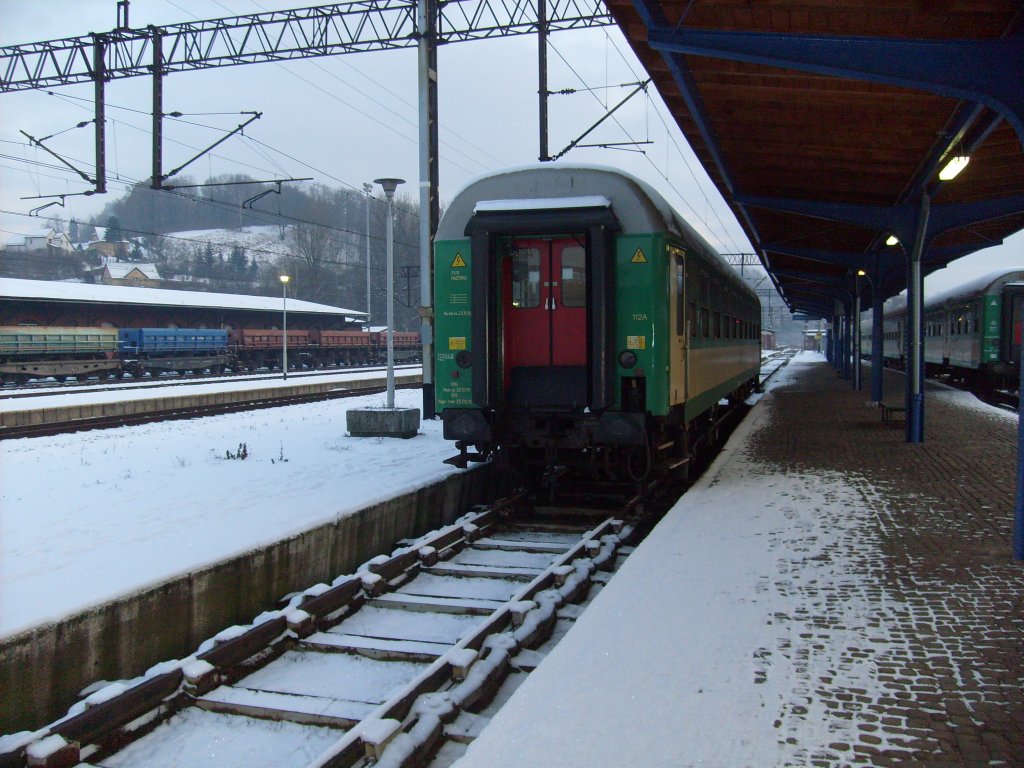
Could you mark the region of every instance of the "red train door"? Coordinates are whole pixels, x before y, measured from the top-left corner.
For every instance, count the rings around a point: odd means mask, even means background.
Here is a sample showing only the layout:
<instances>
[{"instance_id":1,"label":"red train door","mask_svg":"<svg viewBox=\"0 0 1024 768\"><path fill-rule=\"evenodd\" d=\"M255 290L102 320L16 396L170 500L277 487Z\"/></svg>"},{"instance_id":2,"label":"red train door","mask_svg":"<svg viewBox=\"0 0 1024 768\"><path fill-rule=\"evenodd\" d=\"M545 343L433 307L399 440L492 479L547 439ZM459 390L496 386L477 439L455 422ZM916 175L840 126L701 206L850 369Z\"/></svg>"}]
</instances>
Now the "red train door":
<instances>
[{"instance_id":1,"label":"red train door","mask_svg":"<svg viewBox=\"0 0 1024 768\"><path fill-rule=\"evenodd\" d=\"M506 260L504 336L505 385L513 390L513 399L535 403L575 405L585 404L587 352L586 341L586 260L582 237L524 238L511 240L511 257Z\"/></svg>"}]
</instances>

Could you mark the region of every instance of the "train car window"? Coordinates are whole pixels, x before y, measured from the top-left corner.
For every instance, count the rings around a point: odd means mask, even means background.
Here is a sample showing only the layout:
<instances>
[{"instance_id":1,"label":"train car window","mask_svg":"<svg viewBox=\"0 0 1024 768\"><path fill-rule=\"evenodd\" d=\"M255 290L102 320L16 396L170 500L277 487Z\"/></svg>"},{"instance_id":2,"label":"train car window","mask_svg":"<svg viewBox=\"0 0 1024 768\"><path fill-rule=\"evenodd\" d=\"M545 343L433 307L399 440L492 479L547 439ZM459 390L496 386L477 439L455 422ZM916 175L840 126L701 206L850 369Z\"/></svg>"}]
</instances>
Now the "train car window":
<instances>
[{"instance_id":1,"label":"train car window","mask_svg":"<svg viewBox=\"0 0 1024 768\"><path fill-rule=\"evenodd\" d=\"M586 261L584 248L579 246L569 246L562 249L561 260L562 283L561 290L562 304L567 307L586 307Z\"/></svg>"},{"instance_id":2,"label":"train car window","mask_svg":"<svg viewBox=\"0 0 1024 768\"><path fill-rule=\"evenodd\" d=\"M512 302L514 307L521 308L532 308L540 305L540 254L537 248L520 248L513 251L512 256Z\"/></svg>"},{"instance_id":3,"label":"train car window","mask_svg":"<svg viewBox=\"0 0 1024 768\"><path fill-rule=\"evenodd\" d=\"M710 326L710 319L709 315L710 311L707 307L701 307L700 314L700 336L705 339L709 338Z\"/></svg>"},{"instance_id":4,"label":"train car window","mask_svg":"<svg viewBox=\"0 0 1024 768\"><path fill-rule=\"evenodd\" d=\"M721 338L721 312L715 312L713 318L712 326L714 338Z\"/></svg>"},{"instance_id":5,"label":"train car window","mask_svg":"<svg viewBox=\"0 0 1024 768\"><path fill-rule=\"evenodd\" d=\"M698 329L697 318L697 303L692 301L688 305L688 312L689 316L688 320L689 324L689 334L691 338L696 338Z\"/></svg>"}]
</instances>

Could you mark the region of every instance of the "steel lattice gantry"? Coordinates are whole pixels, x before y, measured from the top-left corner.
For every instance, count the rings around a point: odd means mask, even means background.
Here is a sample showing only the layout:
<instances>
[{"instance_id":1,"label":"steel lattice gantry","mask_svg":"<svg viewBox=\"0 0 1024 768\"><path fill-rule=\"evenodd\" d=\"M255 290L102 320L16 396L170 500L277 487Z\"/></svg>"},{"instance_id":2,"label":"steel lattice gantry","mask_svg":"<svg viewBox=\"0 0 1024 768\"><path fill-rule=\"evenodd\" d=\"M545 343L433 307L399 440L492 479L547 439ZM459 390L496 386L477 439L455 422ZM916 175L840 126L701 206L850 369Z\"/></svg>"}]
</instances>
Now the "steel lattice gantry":
<instances>
[{"instance_id":1,"label":"steel lattice gantry","mask_svg":"<svg viewBox=\"0 0 1024 768\"><path fill-rule=\"evenodd\" d=\"M351 2L138 29L121 29L64 39L0 48L0 92L44 88L97 80L154 74L154 40L159 40L159 62L163 73L187 70L411 47L418 44L417 3L413 0L362 0ZM538 32L538 0L458 0L437 4L436 33L440 44ZM601 0L547 0L547 29L558 30L607 25L612 22Z\"/></svg>"}]
</instances>

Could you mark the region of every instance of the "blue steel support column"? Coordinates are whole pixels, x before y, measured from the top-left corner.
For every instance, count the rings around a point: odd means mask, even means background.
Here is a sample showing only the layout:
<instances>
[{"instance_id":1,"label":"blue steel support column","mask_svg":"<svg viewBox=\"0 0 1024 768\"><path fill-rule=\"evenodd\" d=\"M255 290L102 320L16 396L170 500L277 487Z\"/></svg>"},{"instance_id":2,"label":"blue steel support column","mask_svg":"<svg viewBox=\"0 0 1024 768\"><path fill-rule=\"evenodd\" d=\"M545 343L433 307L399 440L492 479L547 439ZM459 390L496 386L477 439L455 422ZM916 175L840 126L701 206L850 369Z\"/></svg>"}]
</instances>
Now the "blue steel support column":
<instances>
[{"instance_id":1,"label":"blue steel support column","mask_svg":"<svg viewBox=\"0 0 1024 768\"><path fill-rule=\"evenodd\" d=\"M853 369L853 388L859 392L862 388L861 357L861 307L860 284L859 277L855 277L855 287L856 293L854 299L853 328L853 357L852 361Z\"/></svg>"},{"instance_id":2,"label":"blue steel support column","mask_svg":"<svg viewBox=\"0 0 1024 768\"><path fill-rule=\"evenodd\" d=\"M1015 560L1024 560L1024 398L1020 398L1019 410L1017 464L1017 480L1015 506L1015 518L1013 536L1013 552ZM1021 349L1021 367L1018 369L1024 371L1024 347Z\"/></svg>"},{"instance_id":3,"label":"blue steel support column","mask_svg":"<svg viewBox=\"0 0 1024 768\"><path fill-rule=\"evenodd\" d=\"M843 319L839 312L833 315L833 368L836 369L836 373L843 374Z\"/></svg>"},{"instance_id":4,"label":"blue steel support column","mask_svg":"<svg viewBox=\"0 0 1024 768\"><path fill-rule=\"evenodd\" d=\"M906 440L910 443L920 443L924 441L923 337L923 278L921 268L921 258L927 233L930 199L927 194L922 194L916 234L908 260L908 300L906 320L907 350Z\"/></svg>"},{"instance_id":5,"label":"blue steel support column","mask_svg":"<svg viewBox=\"0 0 1024 768\"><path fill-rule=\"evenodd\" d=\"M882 403L884 395L884 384L883 374L884 370L883 303L882 282L883 278L880 270L875 270L872 279L872 321L871 362L872 366L871 383L871 398L873 402Z\"/></svg>"},{"instance_id":6,"label":"blue steel support column","mask_svg":"<svg viewBox=\"0 0 1024 768\"><path fill-rule=\"evenodd\" d=\"M843 349L843 369L842 373L844 381L852 378L852 344L853 340L852 327L852 318L850 310L844 306L845 311L844 318Z\"/></svg>"}]
</instances>

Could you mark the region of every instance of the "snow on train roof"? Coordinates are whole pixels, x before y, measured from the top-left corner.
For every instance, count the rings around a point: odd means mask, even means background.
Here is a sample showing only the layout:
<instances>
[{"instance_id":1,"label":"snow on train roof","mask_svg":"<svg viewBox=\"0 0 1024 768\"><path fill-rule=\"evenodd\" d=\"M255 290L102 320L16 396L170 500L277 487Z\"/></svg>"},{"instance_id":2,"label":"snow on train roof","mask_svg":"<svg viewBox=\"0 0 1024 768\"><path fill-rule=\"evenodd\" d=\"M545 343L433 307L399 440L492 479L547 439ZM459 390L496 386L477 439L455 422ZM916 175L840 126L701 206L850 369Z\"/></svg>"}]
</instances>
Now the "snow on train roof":
<instances>
[{"instance_id":1,"label":"snow on train roof","mask_svg":"<svg viewBox=\"0 0 1024 768\"><path fill-rule=\"evenodd\" d=\"M486 200L478 201L474 207L474 213L485 212L528 211L573 208L611 208L611 200L604 196L585 196L583 197L494 200Z\"/></svg>"},{"instance_id":2,"label":"snow on train roof","mask_svg":"<svg viewBox=\"0 0 1024 768\"><path fill-rule=\"evenodd\" d=\"M0 299L29 299L119 304L199 307L207 308L280 312L282 306L282 297L272 297L152 288L100 285L4 278L0 282ZM287 308L289 312L301 312L359 317L365 316L365 312L289 298Z\"/></svg>"},{"instance_id":3,"label":"snow on train roof","mask_svg":"<svg viewBox=\"0 0 1024 768\"><path fill-rule=\"evenodd\" d=\"M925 296L925 305L940 304L961 299L967 299L979 294L985 294L997 284L1002 284L1007 282L1024 280L1024 268L1004 269L976 277L950 289L945 290L933 296Z\"/></svg>"}]
</instances>

